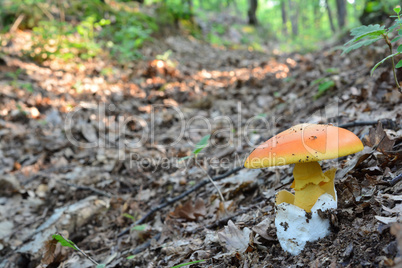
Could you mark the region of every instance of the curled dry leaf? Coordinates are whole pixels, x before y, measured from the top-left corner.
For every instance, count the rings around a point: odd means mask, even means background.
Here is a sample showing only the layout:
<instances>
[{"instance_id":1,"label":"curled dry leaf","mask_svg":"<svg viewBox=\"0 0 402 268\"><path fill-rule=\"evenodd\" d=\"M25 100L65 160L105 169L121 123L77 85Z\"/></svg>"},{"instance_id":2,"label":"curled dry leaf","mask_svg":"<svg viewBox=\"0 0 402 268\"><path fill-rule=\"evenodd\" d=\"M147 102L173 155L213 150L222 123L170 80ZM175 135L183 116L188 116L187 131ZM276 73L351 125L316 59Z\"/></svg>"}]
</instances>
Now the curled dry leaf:
<instances>
[{"instance_id":1,"label":"curled dry leaf","mask_svg":"<svg viewBox=\"0 0 402 268\"><path fill-rule=\"evenodd\" d=\"M268 230L271 228L271 224L273 224L273 220L271 218L267 218L252 228L253 231L258 234L262 237L267 240L273 241L277 240L272 236L268 234Z\"/></svg>"},{"instance_id":2,"label":"curled dry leaf","mask_svg":"<svg viewBox=\"0 0 402 268\"><path fill-rule=\"evenodd\" d=\"M180 205L176 207L176 209L172 212L170 214L172 217L181 218L191 221L199 220L197 219L200 217L205 217L206 215L206 209L204 201L201 199L197 199L193 207L192 200L188 200L184 205Z\"/></svg>"},{"instance_id":3,"label":"curled dry leaf","mask_svg":"<svg viewBox=\"0 0 402 268\"><path fill-rule=\"evenodd\" d=\"M246 252L249 247L249 243L251 231L250 229L246 227L241 230L230 220L229 219L228 224L222 232L218 232L218 235L219 239L224 245L228 250L229 252L233 253L237 252L241 253Z\"/></svg>"},{"instance_id":4,"label":"curled dry leaf","mask_svg":"<svg viewBox=\"0 0 402 268\"><path fill-rule=\"evenodd\" d=\"M377 150L382 152L386 152L391 151L395 143L395 141L390 139L387 134L384 130L380 121L377 125L376 129L372 128L369 131L369 135L364 137L364 141L367 146L372 147L376 147Z\"/></svg>"},{"instance_id":5,"label":"curled dry leaf","mask_svg":"<svg viewBox=\"0 0 402 268\"><path fill-rule=\"evenodd\" d=\"M382 208L388 215L385 217L383 216L375 216L376 219L381 222L385 224L388 224L397 222L401 220L402 218L402 205L401 203L397 203L393 208L389 208L383 205ZM394 196L390 195L385 196L390 199L393 199ZM399 200L397 199L401 197L399 195L396 195L394 200ZM391 215L392 216L388 216L390 213Z\"/></svg>"},{"instance_id":6,"label":"curled dry leaf","mask_svg":"<svg viewBox=\"0 0 402 268\"><path fill-rule=\"evenodd\" d=\"M341 179L345 177L347 173L348 173L354 169L373 154L373 149L369 147L364 147L363 151L358 152L352 160L348 161L346 166L342 169L340 170L336 173L336 177L337 179Z\"/></svg>"},{"instance_id":7,"label":"curled dry leaf","mask_svg":"<svg viewBox=\"0 0 402 268\"><path fill-rule=\"evenodd\" d=\"M41 264L48 265L55 263L59 263L65 259L66 259L67 255L67 248L63 247L56 239L52 238L52 239L46 241L45 240L43 249L44 253L41 260ZM63 235L63 236L68 237L68 232L66 231L62 231Z\"/></svg>"}]
</instances>

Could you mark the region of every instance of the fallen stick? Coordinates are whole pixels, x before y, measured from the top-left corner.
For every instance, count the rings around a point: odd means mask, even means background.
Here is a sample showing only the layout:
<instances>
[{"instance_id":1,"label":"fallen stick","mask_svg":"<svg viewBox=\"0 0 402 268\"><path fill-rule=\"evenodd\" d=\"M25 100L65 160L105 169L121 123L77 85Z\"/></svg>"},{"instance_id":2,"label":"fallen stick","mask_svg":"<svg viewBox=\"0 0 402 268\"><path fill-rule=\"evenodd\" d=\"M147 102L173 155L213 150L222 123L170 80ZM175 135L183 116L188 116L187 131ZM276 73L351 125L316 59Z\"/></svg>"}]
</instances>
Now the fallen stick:
<instances>
[{"instance_id":1,"label":"fallen stick","mask_svg":"<svg viewBox=\"0 0 402 268\"><path fill-rule=\"evenodd\" d=\"M101 195L111 198L113 197L113 195L109 193L98 189L90 186L84 186L75 184L62 181L58 180L57 182L68 186L76 188L82 190L88 190L98 194Z\"/></svg>"},{"instance_id":2,"label":"fallen stick","mask_svg":"<svg viewBox=\"0 0 402 268\"><path fill-rule=\"evenodd\" d=\"M396 122L391 119L385 119L387 118L383 119L382 119L370 121L356 121L343 124L341 124L337 127L346 128L347 128L359 126L376 125L380 122L381 122L384 127L387 128L391 129L395 129L398 125Z\"/></svg>"}]
</instances>

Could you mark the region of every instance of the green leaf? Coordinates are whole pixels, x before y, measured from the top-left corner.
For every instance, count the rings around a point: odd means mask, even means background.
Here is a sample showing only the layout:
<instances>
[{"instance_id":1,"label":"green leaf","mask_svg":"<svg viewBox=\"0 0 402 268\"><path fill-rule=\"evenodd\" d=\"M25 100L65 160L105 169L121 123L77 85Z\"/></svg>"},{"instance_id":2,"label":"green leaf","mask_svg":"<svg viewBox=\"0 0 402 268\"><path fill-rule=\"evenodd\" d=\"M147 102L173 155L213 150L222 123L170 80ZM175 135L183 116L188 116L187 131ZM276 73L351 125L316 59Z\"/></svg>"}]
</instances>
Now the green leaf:
<instances>
[{"instance_id":1,"label":"green leaf","mask_svg":"<svg viewBox=\"0 0 402 268\"><path fill-rule=\"evenodd\" d=\"M402 30L399 30L398 33L399 36L402 36Z\"/></svg>"},{"instance_id":2,"label":"green leaf","mask_svg":"<svg viewBox=\"0 0 402 268\"><path fill-rule=\"evenodd\" d=\"M345 46L358 41L363 38L367 37L372 38L376 38L386 33L386 31L385 26L381 26L378 24L374 25L362 26L352 29L351 31L351 35L355 37L354 38L345 44Z\"/></svg>"},{"instance_id":3,"label":"green leaf","mask_svg":"<svg viewBox=\"0 0 402 268\"><path fill-rule=\"evenodd\" d=\"M401 8L400 7L396 7L393 9L395 12L395 13L399 14L401 10Z\"/></svg>"},{"instance_id":4,"label":"green leaf","mask_svg":"<svg viewBox=\"0 0 402 268\"><path fill-rule=\"evenodd\" d=\"M322 83L318 86L318 91L319 93L323 93L334 86L335 86L335 82L331 80L327 80L329 81L326 81Z\"/></svg>"},{"instance_id":5,"label":"green leaf","mask_svg":"<svg viewBox=\"0 0 402 268\"><path fill-rule=\"evenodd\" d=\"M399 40L402 36L396 36L392 41L391 39L391 43L393 43Z\"/></svg>"},{"instance_id":6,"label":"green leaf","mask_svg":"<svg viewBox=\"0 0 402 268\"><path fill-rule=\"evenodd\" d=\"M401 53L402 51L402 45L399 45L397 49L397 51Z\"/></svg>"},{"instance_id":7,"label":"green leaf","mask_svg":"<svg viewBox=\"0 0 402 268\"><path fill-rule=\"evenodd\" d=\"M382 39L382 37L378 37L374 39L363 40L354 44L349 46L350 47L344 48L344 52L343 50L342 55L348 53L353 50L357 49L363 46L367 46L370 45L375 42Z\"/></svg>"},{"instance_id":8,"label":"green leaf","mask_svg":"<svg viewBox=\"0 0 402 268\"><path fill-rule=\"evenodd\" d=\"M125 259L129 260L133 259L135 256L136 255L132 255L130 256L129 256Z\"/></svg>"},{"instance_id":9,"label":"green leaf","mask_svg":"<svg viewBox=\"0 0 402 268\"><path fill-rule=\"evenodd\" d=\"M73 248L75 250L77 250L74 243L70 240L67 240L59 234L56 234L52 235L52 238L57 240L62 246Z\"/></svg>"},{"instance_id":10,"label":"green leaf","mask_svg":"<svg viewBox=\"0 0 402 268\"><path fill-rule=\"evenodd\" d=\"M394 29L401 26L402 22L402 19L398 19L400 18L396 19L394 24L393 25L389 27L388 32L393 32Z\"/></svg>"},{"instance_id":11,"label":"green leaf","mask_svg":"<svg viewBox=\"0 0 402 268\"><path fill-rule=\"evenodd\" d=\"M99 264L95 267L98 268L105 268L106 266L106 264Z\"/></svg>"},{"instance_id":12,"label":"green leaf","mask_svg":"<svg viewBox=\"0 0 402 268\"><path fill-rule=\"evenodd\" d=\"M399 68L402 67L402 60L401 60L396 64L395 68Z\"/></svg>"},{"instance_id":13,"label":"green leaf","mask_svg":"<svg viewBox=\"0 0 402 268\"><path fill-rule=\"evenodd\" d=\"M208 142L210 138L211 135L209 134L205 136L197 143L195 148L193 152L193 153L196 157L200 151L201 152L207 145L208 147Z\"/></svg>"},{"instance_id":14,"label":"green leaf","mask_svg":"<svg viewBox=\"0 0 402 268\"><path fill-rule=\"evenodd\" d=\"M310 85L313 86L313 85L321 83L324 79L325 81L325 77L321 77L323 78L319 78L317 79L312 81Z\"/></svg>"},{"instance_id":15,"label":"green leaf","mask_svg":"<svg viewBox=\"0 0 402 268\"><path fill-rule=\"evenodd\" d=\"M338 74L339 73L339 69L337 68L329 68L325 70L325 72L333 74Z\"/></svg>"},{"instance_id":16,"label":"green leaf","mask_svg":"<svg viewBox=\"0 0 402 268\"><path fill-rule=\"evenodd\" d=\"M134 216L131 215L127 213L125 213L121 216L128 218L132 220L135 220Z\"/></svg>"},{"instance_id":17,"label":"green leaf","mask_svg":"<svg viewBox=\"0 0 402 268\"><path fill-rule=\"evenodd\" d=\"M188 159L193 157L191 156L193 155L189 156L186 156L179 159L179 162L183 162L183 161Z\"/></svg>"},{"instance_id":18,"label":"green leaf","mask_svg":"<svg viewBox=\"0 0 402 268\"><path fill-rule=\"evenodd\" d=\"M143 231L147 229L148 225L147 224L143 224L141 225L137 225L131 228L131 230L139 231Z\"/></svg>"},{"instance_id":19,"label":"green leaf","mask_svg":"<svg viewBox=\"0 0 402 268\"><path fill-rule=\"evenodd\" d=\"M400 54L400 52L396 52L398 53L395 53L391 55L388 56L376 64L372 69L370 73L371 77L372 76L374 71L377 67L388 59Z\"/></svg>"},{"instance_id":20,"label":"green leaf","mask_svg":"<svg viewBox=\"0 0 402 268\"><path fill-rule=\"evenodd\" d=\"M177 268L190 265L202 262L204 262L207 260L197 260L199 261L194 261L186 263L181 264L171 267L172 268Z\"/></svg>"}]
</instances>

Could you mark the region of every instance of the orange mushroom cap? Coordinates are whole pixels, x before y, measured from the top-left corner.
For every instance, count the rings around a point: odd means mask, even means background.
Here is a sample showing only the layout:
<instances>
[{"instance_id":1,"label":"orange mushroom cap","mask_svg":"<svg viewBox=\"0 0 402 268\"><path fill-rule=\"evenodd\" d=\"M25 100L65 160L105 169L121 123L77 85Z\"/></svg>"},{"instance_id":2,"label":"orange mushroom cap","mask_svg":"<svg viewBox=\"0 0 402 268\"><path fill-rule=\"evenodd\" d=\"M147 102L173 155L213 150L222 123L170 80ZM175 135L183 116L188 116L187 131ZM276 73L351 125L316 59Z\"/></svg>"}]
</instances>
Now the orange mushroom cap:
<instances>
[{"instance_id":1,"label":"orange mushroom cap","mask_svg":"<svg viewBox=\"0 0 402 268\"><path fill-rule=\"evenodd\" d=\"M311 124L300 124L282 132L268 140L256 148L249 156L246 160L244 166L247 168L259 168L282 165L318 161L328 159L333 159L355 153L364 149L364 147L360 139L353 133L348 130L331 125Z\"/></svg>"}]
</instances>

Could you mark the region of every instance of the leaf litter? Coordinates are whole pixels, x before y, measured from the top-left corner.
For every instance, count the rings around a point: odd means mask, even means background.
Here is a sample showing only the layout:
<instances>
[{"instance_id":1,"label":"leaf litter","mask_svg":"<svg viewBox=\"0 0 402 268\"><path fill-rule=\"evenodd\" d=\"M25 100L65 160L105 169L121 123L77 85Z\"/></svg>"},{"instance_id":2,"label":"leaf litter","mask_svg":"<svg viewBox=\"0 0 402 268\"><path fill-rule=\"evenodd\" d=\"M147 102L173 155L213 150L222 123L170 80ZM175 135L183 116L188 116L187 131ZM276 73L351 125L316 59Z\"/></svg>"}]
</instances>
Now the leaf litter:
<instances>
[{"instance_id":1,"label":"leaf litter","mask_svg":"<svg viewBox=\"0 0 402 268\"><path fill-rule=\"evenodd\" d=\"M125 69L113 65L114 75L99 75L99 67L109 64L100 60L63 65L57 62L40 66L23 60L17 54L19 42L13 42L1 55L6 65L2 66L0 100L0 181L7 185L0 190L0 267L12 267L16 263L28 263L32 266L49 263L56 267L71 265L91 266L81 255L48 241L55 232L68 232L68 238L99 263L108 262L107 267L169 267L191 262L193 267L220 267L349 266L387 267L401 265L401 179L402 106L400 94L396 92L386 63L380 66L372 79L368 71L360 66L369 65L383 52L381 48L365 48L366 59L358 52L351 52L346 58L338 51L322 50L314 53L281 55L246 51L224 50L182 37L169 37L160 40L160 44L144 52L148 60L134 64ZM348 128L365 140L366 149L356 155L334 161L324 161L323 168L338 165L336 186L340 207L329 214L333 228L332 235L308 245L300 255L295 257L283 252L276 238L273 222L275 192L291 183L291 167L270 168L261 171L243 170L217 183L226 200L222 204L212 184L205 185L174 204L162 208L145 219L146 231L132 230L118 239L119 233L156 207L188 190L207 176L193 161L186 161L187 169L173 160L190 155L202 138L209 134L211 144L218 145L247 136L249 143L232 143L225 149L209 146L197 152L200 165L213 178L243 164L241 160L252 150L252 144L259 144L281 130L302 122L343 124L381 119L388 119L393 124L357 124ZM202 122L194 122L194 129L171 147L162 147L178 139L181 127L178 123L181 116L188 119L198 116L218 119L223 115L237 123L225 132L226 122L214 119L211 124L212 133L206 133ZM151 113L153 104L158 104L154 120L154 142L147 141L139 146L117 148L120 143L135 145L152 119ZM5 73L25 70L19 80L33 84L33 93L13 84ZM171 49L175 68L154 57ZM119 118L135 116L136 120L128 123L123 133L118 133ZM319 86L317 80L334 81L318 98ZM74 111L74 124L66 130L65 125L70 111ZM82 145L96 141L105 146L89 148ZM258 130L271 118L277 119L262 131ZM202 159L204 155L217 158L222 163ZM246 132L245 126L250 119L254 130ZM25 33L16 34L13 39L26 38ZM101 102L105 104L98 114L95 109ZM170 160L168 164L156 161L163 158ZM337 68L337 72L327 72L327 68ZM179 107L181 115L170 108ZM80 86L72 87L79 80ZM122 153L131 157L121 158Z\"/></svg>"}]
</instances>

